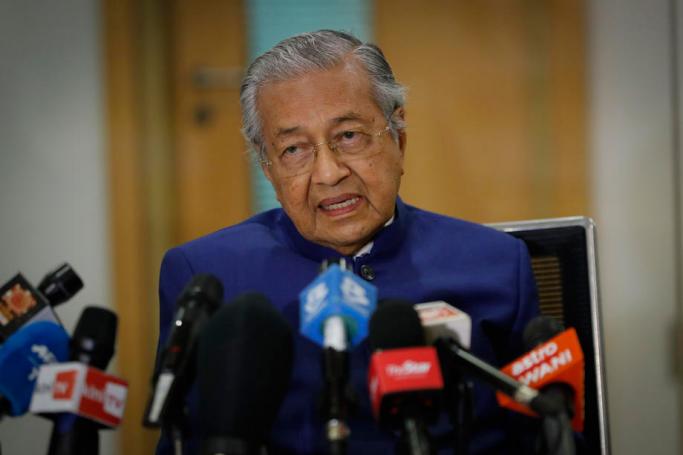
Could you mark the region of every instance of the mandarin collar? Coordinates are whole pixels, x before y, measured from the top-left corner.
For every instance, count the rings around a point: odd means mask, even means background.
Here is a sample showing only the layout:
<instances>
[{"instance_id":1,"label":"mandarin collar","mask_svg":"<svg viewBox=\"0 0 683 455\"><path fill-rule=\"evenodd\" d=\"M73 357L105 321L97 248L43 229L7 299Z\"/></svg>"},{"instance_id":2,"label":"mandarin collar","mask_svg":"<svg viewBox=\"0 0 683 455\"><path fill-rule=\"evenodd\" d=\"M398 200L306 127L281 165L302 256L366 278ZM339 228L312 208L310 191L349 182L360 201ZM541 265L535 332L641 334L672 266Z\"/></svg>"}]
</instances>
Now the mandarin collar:
<instances>
[{"instance_id":1,"label":"mandarin collar","mask_svg":"<svg viewBox=\"0 0 683 455\"><path fill-rule=\"evenodd\" d=\"M394 220L391 224L380 229L374 238L370 239L374 244L370 252L361 257L365 258L375 258L389 256L395 254L406 232L408 220L408 212L405 205L401 199L397 196L395 208ZM343 257L340 253L332 249L307 240L300 234L293 223L284 210L280 209L276 222L280 229L283 241L300 254L317 262L321 262L326 259L333 259ZM352 261L354 255L345 257Z\"/></svg>"}]
</instances>

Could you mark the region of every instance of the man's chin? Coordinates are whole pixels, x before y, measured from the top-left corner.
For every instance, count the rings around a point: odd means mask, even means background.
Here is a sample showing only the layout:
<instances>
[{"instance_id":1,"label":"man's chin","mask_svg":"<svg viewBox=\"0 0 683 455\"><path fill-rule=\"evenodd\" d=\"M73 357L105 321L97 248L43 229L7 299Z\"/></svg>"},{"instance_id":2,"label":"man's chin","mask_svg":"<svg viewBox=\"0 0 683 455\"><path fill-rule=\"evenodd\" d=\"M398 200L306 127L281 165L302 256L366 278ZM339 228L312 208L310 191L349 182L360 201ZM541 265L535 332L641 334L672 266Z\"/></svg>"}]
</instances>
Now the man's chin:
<instances>
[{"instance_id":1,"label":"man's chin","mask_svg":"<svg viewBox=\"0 0 683 455\"><path fill-rule=\"evenodd\" d=\"M357 228L352 230L346 229L339 229L330 231L313 242L326 246L335 250L346 256L352 255L371 241L373 233L373 229L359 229Z\"/></svg>"}]
</instances>

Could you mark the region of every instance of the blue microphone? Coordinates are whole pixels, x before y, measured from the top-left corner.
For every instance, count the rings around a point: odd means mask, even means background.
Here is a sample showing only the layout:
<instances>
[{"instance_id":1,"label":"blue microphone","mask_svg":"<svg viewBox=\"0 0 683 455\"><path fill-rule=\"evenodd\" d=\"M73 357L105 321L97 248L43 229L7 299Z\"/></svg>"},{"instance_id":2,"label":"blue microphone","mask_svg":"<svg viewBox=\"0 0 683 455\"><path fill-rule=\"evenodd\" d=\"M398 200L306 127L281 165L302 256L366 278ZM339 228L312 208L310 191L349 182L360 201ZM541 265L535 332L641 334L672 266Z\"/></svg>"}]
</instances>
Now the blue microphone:
<instances>
[{"instance_id":1,"label":"blue microphone","mask_svg":"<svg viewBox=\"0 0 683 455\"><path fill-rule=\"evenodd\" d=\"M37 321L23 327L11 335L0 348L0 393L6 399L9 404L8 414L12 416L22 415L28 411L36 380L40 366L47 363L63 362L69 358L69 336L61 325L48 321Z\"/></svg>"},{"instance_id":2,"label":"blue microphone","mask_svg":"<svg viewBox=\"0 0 683 455\"><path fill-rule=\"evenodd\" d=\"M340 350L346 350L347 343L356 346L368 336L368 322L377 305L377 291L375 287L351 272L346 265L346 261L342 258L338 264L334 263L329 266L327 260L323 265L323 272L300 293L300 333L307 338L322 347L336 347Z\"/></svg>"},{"instance_id":3,"label":"blue microphone","mask_svg":"<svg viewBox=\"0 0 683 455\"><path fill-rule=\"evenodd\" d=\"M323 348L323 374L325 386L323 397L323 418L326 423L326 437L330 445L330 454L345 454L347 441L350 431L346 423L348 408L346 396L348 384L349 368L348 352L349 346L354 347L361 343L368 335L368 322L377 305L377 289L360 278L347 269L346 262L342 257L336 265L325 260L322 273L300 293L300 333Z\"/></svg>"}]
</instances>

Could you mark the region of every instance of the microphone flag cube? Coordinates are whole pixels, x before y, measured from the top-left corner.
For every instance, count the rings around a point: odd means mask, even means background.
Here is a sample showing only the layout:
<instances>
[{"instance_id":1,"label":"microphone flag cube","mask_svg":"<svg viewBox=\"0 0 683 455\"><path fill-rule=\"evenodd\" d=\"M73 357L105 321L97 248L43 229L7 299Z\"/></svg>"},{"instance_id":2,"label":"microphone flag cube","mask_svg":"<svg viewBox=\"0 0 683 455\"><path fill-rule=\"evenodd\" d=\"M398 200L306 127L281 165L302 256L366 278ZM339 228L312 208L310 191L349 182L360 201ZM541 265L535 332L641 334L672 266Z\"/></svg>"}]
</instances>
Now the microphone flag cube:
<instances>
[{"instance_id":1,"label":"microphone flag cube","mask_svg":"<svg viewBox=\"0 0 683 455\"><path fill-rule=\"evenodd\" d=\"M572 420L572 427L577 431L583 431L584 409L584 357L575 328L569 328L525 354L500 370L534 389L540 390L552 383L563 383L568 385L574 390L574 416ZM529 415L537 415L527 407L516 402L510 397L497 391L497 401L502 406Z\"/></svg>"},{"instance_id":2,"label":"microphone flag cube","mask_svg":"<svg viewBox=\"0 0 683 455\"><path fill-rule=\"evenodd\" d=\"M127 392L127 382L111 375L78 362L43 365L40 369L30 407L30 413L72 413L97 422L105 426L114 427L119 425L124 411Z\"/></svg>"},{"instance_id":3,"label":"microphone flag cube","mask_svg":"<svg viewBox=\"0 0 683 455\"><path fill-rule=\"evenodd\" d=\"M462 348L469 349L471 340L471 319L469 315L463 312L443 301L434 301L414 305L415 310L418 312L422 325L425 330L425 336L427 344L433 344L439 338L454 338Z\"/></svg>"},{"instance_id":4,"label":"microphone flag cube","mask_svg":"<svg viewBox=\"0 0 683 455\"><path fill-rule=\"evenodd\" d=\"M300 333L322 347L324 342L323 329L324 321L333 316L340 316L344 319L349 335L349 341L352 346L357 346L368 335L368 322L377 305L377 292L376 287L358 277L351 272L340 268L338 264L333 264L300 292Z\"/></svg>"},{"instance_id":5,"label":"microphone flag cube","mask_svg":"<svg viewBox=\"0 0 683 455\"><path fill-rule=\"evenodd\" d=\"M393 407L393 397L404 396L413 394L421 396L429 401L434 401L444 386L436 348L430 347L413 347L377 351L372 355L368 373L369 392L373 413L377 419L384 420L381 416L393 416L397 412Z\"/></svg>"},{"instance_id":6,"label":"microphone flag cube","mask_svg":"<svg viewBox=\"0 0 683 455\"><path fill-rule=\"evenodd\" d=\"M19 329L32 322L41 321L47 321L61 324L47 299L40 292L36 290L22 274L19 273L0 287L0 342L4 339L8 338Z\"/></svg>"}]
</instances>

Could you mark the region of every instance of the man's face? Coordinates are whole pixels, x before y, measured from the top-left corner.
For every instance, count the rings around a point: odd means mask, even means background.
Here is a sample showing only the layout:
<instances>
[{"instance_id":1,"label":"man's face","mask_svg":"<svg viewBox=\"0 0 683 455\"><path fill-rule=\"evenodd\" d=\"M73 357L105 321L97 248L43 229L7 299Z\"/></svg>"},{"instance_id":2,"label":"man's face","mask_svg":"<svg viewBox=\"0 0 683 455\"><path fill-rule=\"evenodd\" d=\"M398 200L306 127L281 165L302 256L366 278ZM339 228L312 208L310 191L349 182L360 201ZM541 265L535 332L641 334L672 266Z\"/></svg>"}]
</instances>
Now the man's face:
<instances>
[{"instance_id":1,"label":"man's face","mask_svg":"<svg viewBox=\"0 0 683 455\"><path fill-rule=\"evenodd\" d=\"M363 69L351 58L330 70L313 72L294 79L268 84L260 89L257 100L266 152L273 165L262 168L275 189L278 199L300 233L308 240L334 249L344 255L351 255L365 245L393 214L403 168L405 134L401 131L396 142L389 132L375 137L372 144L377 152L366 158L351 161L342 159L325 145L319 147L310 171L293 177L284 175L279 170L276 160L281 151L292 144L304 142L319 144L341 136L344 131L361 129L374 133L381 131L389 124L373 100L369 79ZM402 110L396 114L403 116Z\"/></svg>"}]
</instances>

